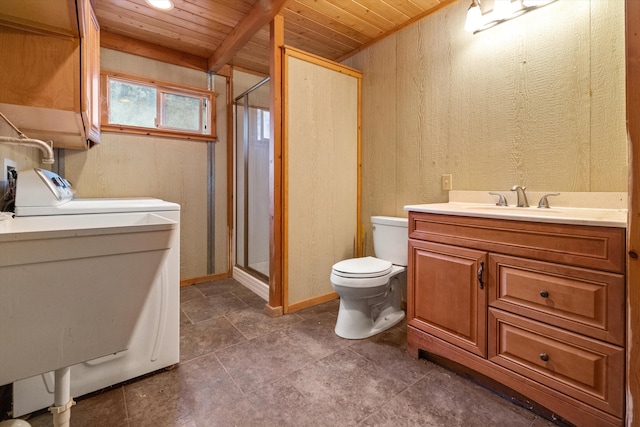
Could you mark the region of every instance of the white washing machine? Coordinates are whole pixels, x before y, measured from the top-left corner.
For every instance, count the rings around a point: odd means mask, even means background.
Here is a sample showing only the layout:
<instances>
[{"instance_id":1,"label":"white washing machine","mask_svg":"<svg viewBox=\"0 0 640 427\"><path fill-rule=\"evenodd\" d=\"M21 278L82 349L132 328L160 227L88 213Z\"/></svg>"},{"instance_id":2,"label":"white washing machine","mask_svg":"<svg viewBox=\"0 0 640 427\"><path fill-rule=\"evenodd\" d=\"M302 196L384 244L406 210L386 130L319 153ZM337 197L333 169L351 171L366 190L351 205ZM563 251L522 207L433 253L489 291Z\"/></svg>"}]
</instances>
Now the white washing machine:
<instances>
[{"instance_id":1,"label":"white washing machine","mask_svg":"<svg viewBox=\"0 0 640 427\"><path fill-rule=\"evenodd\" d=\"M179 324L180 238L178 225L171 237L171 248L154 281L137 323L128 350L76 365L71 367L71 395L77 397L179 363ZM133 212L149 212L180 223L180 205L154 198L98 199L74 198L70 183L53 172L40 169L19 171L16 192L16 216L85 215L115 215ZM53 371L13 383L13 416L18 417L48 407L53 403L54 383Z\"/></svg>"}]
</instances>

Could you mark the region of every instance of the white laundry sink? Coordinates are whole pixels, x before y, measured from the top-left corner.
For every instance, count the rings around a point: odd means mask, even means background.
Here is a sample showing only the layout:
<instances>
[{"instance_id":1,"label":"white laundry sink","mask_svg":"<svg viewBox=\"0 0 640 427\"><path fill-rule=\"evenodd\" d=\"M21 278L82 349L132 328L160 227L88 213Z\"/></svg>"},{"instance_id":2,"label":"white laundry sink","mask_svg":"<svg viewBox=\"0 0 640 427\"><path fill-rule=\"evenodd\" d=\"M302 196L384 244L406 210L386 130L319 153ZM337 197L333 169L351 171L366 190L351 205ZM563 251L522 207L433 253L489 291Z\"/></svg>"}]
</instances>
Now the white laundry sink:
<instances>
[{"instance_id":1,"label":"white laundry sink","mask_svg":"<svg viewBox=\"0 0 640 427\"><path fill-rule=\"evenodd\" d=\"M0 220L0 385L83 362L127 349L134 327L152 284L170 247L171 236L177 222L149 213L114 213L97 215L66 215L42 217L22 217Z\"/></svg>"}]
</instances>

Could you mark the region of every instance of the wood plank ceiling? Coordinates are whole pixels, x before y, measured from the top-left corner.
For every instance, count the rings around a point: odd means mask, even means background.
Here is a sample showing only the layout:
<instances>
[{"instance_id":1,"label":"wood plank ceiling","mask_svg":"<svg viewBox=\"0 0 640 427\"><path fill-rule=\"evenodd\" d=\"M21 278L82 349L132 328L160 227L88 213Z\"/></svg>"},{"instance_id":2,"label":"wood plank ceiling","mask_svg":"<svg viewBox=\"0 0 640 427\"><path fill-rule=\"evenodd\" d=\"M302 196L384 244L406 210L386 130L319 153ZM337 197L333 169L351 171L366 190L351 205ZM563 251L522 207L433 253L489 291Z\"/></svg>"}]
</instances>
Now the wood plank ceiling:
<instances>
[{"instance_id":1,"label":"wood plank ceiling","mask_svg":"<svg viewBox=\"0 0 640 427\"><path fill-rule=\"evenodd\" d=\"M143 0L92 0L101 29L102 46L143 54L165 50L167 57L181 57L183 65L217 71L226 63L247 70L268 74L269 54L269 20L279 12L285 19L285 44L328 59L340 61L376 41L457 0L174 0L174 8L166 12L153 9Z\"/></svg>"}]
</instances>

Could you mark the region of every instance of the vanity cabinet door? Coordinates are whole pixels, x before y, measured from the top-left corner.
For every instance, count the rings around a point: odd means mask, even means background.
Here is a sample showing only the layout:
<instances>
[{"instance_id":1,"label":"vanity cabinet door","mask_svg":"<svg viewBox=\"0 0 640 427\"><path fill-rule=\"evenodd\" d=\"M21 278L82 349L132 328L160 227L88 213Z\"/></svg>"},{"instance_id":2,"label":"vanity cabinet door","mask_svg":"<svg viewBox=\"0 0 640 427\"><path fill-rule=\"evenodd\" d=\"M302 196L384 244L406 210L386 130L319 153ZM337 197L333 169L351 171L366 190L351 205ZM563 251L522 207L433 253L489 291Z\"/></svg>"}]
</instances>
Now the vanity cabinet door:
<instances>
[{"instance_id":1,"label":"vanity cabinet door","mask_svg":"<svg viewBox=\"0 0 640 427\"><path fill-rule=\"evenodd\" d=\"M479 356L487 357L487 332L486 328L487 310L487 292L486 279L487 253L459 247L409 239L408 297L408 324Z\"/></svg>"}]
</instances>

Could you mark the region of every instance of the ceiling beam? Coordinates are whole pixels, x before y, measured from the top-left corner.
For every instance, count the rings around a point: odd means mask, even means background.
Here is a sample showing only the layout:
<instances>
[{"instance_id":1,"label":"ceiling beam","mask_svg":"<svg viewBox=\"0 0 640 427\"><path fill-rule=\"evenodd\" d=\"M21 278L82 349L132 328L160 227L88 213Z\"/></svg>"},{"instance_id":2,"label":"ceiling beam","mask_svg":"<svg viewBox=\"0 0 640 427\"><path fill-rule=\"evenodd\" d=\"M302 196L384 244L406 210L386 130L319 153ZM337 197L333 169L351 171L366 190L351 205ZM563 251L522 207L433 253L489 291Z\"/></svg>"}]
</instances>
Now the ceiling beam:
<instances>
[{"instance_id":1,"label":"ceiling beam","mask_svg":"<svg viewBox=\"0 0 640 427\"><path fill-rule=\"evenodd\" d=\"M208 67L209 71L216 72L229 62L231 59L251 38L274 18L282 9L288 0L258 0L254 6L249 12L228 35L218 48L208 60Z\"/></svg>"}]
</instances>

